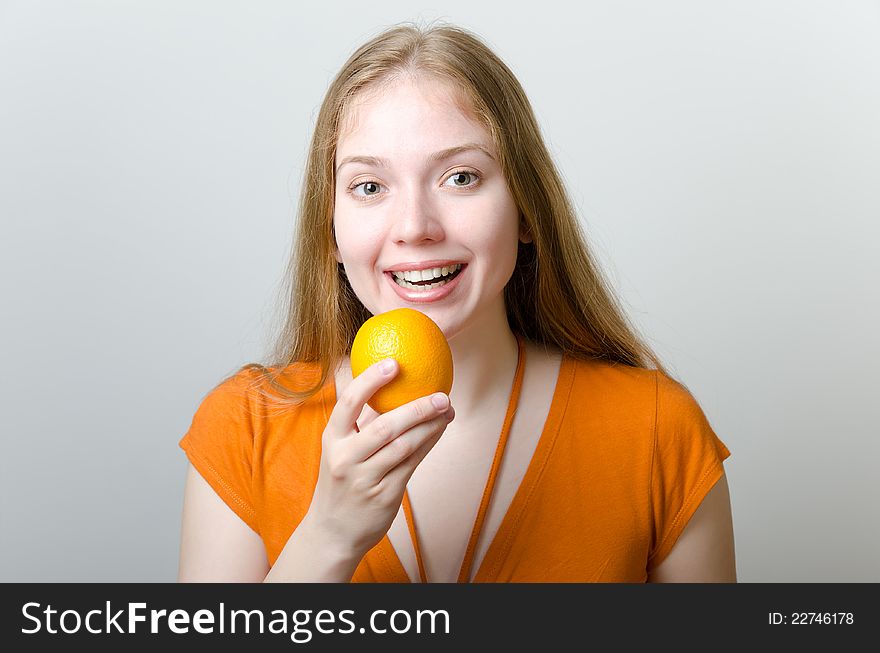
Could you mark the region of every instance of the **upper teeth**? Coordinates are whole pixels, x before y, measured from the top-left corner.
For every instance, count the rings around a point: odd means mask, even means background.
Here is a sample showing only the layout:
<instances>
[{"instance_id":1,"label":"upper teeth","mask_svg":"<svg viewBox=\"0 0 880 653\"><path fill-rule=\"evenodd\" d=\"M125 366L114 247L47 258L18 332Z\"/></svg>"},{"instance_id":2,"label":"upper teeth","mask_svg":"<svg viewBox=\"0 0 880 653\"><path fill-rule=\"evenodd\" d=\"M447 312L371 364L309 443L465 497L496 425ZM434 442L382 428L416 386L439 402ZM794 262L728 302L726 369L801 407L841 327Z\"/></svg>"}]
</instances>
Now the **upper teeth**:
<instances>
[{"instance_id":1,"label":"upper teeth","mask_svg":"<svg viewBox=\"0 0 880 653\"><path fill-rule=\"evenodd\" d=\"M395 271L391 273L397 278L413 282L429 280L443 276L461 269L461 264L455 264L451 266L431 268L422 270L404 271Z\"/></svg>"}]
</instances>

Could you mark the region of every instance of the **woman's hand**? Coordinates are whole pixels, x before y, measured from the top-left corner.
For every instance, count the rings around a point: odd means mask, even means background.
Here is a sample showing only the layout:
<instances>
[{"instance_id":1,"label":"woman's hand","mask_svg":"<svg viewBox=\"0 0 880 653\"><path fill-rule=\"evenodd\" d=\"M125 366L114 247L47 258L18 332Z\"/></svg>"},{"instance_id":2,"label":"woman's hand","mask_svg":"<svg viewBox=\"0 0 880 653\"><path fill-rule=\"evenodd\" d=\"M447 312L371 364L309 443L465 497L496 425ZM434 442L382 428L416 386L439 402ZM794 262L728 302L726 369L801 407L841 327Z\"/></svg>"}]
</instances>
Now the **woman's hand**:
<instances>
[{"instance_id":1,"label":"woman's hand","mask_svg":"<svg viewBox=\"0 0 880 653\"><path fill-rule=\"evenodd\" d=\"M456 414L445 394L439 393L419 398L370 420L361 419L363 426L358 430L357 420L365 411L365 404L378 389L393 379L398 370L398 363L392 359L385 359L392 363L392 369L385 374L381 369L382 361L371 366L353 380L338 398L322 437L322 454L318 480L306 518L312 527L336 549L348 550L358 557L364 555L385 535L399 510L406 485L418 465L436 443ZM432 403L432 398L444 398L447 407L439 409Z\"/></svg>"}]
</instances>

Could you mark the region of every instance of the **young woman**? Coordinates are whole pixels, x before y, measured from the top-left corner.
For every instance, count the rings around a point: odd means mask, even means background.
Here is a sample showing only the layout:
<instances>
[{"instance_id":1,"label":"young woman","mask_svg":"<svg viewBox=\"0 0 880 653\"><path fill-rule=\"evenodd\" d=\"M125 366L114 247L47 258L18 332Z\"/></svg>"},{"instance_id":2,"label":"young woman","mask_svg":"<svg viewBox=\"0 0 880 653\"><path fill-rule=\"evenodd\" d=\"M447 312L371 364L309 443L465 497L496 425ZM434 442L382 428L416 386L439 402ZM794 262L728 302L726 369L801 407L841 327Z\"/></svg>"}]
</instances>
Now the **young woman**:
<instances>
[{"instance_id":1,"label":"young woman","mask_svg":"<svg viewBox=\"0 0 880 653\"><path fill-rule=\"evenodd\" d=\"M185 493L179 577L181 581L471 582L593 582L735 581L734 540L724 460L729 454L687 388L673 379L631 327L589 251L524 91L507 66L476 37L461 28L397 26L367 42L351 56L330 86L319 113L309 155L291 263L288 316L270 366L247 365L207 394L181 443L190 463ZM375 365L353 380L348 355L356 331L368 317L401 307L416 308L435 320L449 341L454 361L454 384L449 396L424 397L379 416L365 402L398 372Z\"/></svg>"}]
</instances>

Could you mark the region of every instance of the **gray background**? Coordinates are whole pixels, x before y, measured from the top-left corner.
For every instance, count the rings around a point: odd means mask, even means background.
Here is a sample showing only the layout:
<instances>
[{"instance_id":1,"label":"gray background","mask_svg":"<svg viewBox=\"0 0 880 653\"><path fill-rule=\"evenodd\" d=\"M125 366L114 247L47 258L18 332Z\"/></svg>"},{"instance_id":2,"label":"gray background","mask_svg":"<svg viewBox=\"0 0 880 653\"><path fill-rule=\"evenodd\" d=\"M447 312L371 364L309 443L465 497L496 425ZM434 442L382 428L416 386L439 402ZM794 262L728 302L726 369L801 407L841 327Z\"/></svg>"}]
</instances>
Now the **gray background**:
<instances>
[{"instance_id":1,"label":"gray background","mask_svg":"<svg viewBox=\"0 0 880 653\"><path fill-rule=\"evenodd\" d=\"M185 457L177 446L206 390L241 364L262 358L272 331L274 301L290 245L304 156L319 103L333 74L359 44L393 22L444 18L478 32L512 68L526 90L600 259L631 315L659 354L693 391L716 431L734 453L725 465L730 479L740 581L880 581L880 488L878 247L880 208L880 7L877 2L583 2L527 3L322 2L107 2L0 2L0 273L3 374L0 378L0 579L7 581L173 581L176 577Z\"/></svg>"}]
</instances>

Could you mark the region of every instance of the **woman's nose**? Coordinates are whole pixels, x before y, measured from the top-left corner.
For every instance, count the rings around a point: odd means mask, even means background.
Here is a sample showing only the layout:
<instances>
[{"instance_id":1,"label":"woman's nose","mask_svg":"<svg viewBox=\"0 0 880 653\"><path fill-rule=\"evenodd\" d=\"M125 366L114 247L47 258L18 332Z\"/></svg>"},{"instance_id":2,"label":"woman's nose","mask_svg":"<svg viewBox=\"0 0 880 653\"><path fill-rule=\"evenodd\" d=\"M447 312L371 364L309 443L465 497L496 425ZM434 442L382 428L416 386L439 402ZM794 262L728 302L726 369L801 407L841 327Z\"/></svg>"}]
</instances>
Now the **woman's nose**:
<instances>
[{"instance_id":1,"label":"woman's nose","mask_svg":"<svg viewBox=\"0 0 880 653\"><path fill-rule=\"evenodd\" d=\"M442 240L444 232L439 208L431 198L427 192L415 189L410 189L400 196L400 201L393 208L391 234L393 239L398 242L420 242L426 240Z\"/></svg>"}]
</instances>

